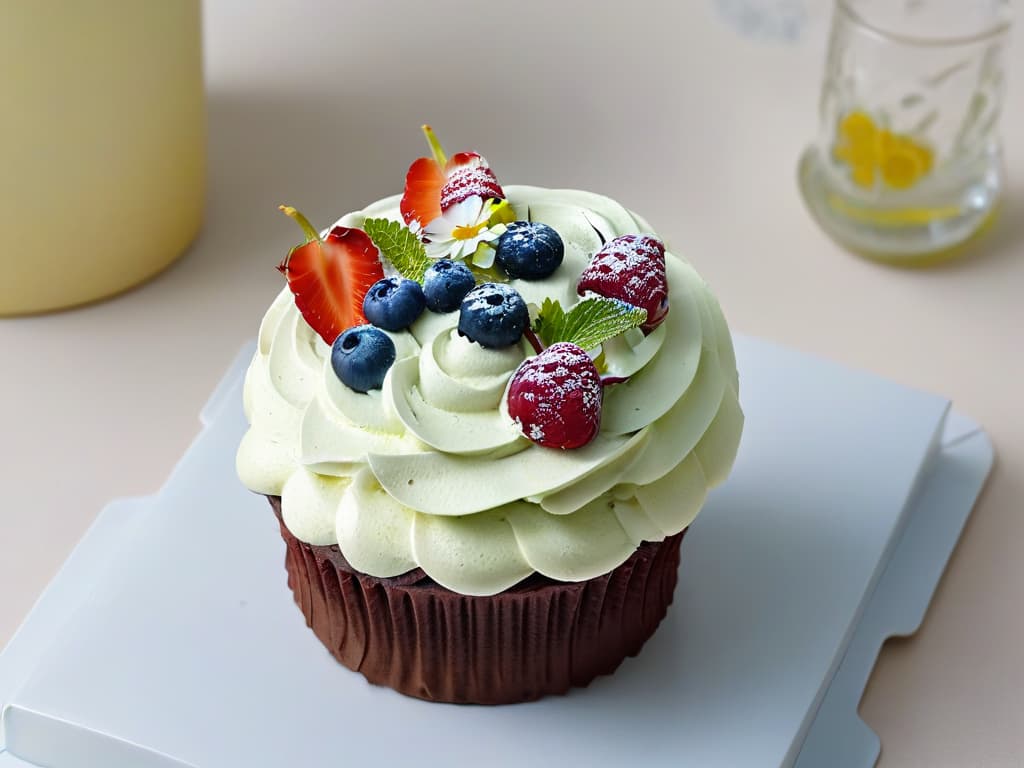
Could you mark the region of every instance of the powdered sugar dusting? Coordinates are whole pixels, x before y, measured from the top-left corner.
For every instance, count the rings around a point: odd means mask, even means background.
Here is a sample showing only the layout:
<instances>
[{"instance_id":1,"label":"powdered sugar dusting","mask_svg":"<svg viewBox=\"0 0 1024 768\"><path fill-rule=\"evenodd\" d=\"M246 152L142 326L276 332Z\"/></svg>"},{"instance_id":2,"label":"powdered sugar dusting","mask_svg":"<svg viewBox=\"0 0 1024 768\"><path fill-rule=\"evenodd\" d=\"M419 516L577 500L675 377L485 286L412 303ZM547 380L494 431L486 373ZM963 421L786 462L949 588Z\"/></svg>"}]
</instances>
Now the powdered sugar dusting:
<instances>
[{"instance_id":1,"label":"powdered sugar dusting","mask_svg":"<svg viewBox=\"0 0 1024 768\"><path fill-rule=\"evenodd\" d=\"M665 268L664 246L660 240L649 235L624 235L609 241L597 252L581 275L577 288L581 296L588 291L610 298L619 299L647 310L648 319L643 328L649 332L659 325L668 311L668 289Z\"/></svg>"},{"instance_id":2,"label":"powdered sugar dusting","mask_svg":"<svg viewBox=\"0 0 1024 768\"><path fill-rule=\"evenodd\" d=\"M500 312L494 307L499 307L506 301L518 296L518 292L509 285L502 283L485 283L478 286L466 296L462 306L462 311L489 311ZM493 296L498 296L501 301L494 301Z\"/></svg>"},{"instance_id":3,"label":"powdered sugar dusting","mask_svg":"<svg viewBox=\"0 0 1024 768\"><path fill-rule=\"evenodd\" d=\"M446 210L450 207L472 196L477 196L483 199L489 199L493 198L504 199L505 195L494 173L487 166L468 166L456 169L449 174L447 181L441 190L441 204L442 210Z\"/></svg>"},{"instance_id":4,"label":"powdered sugar dusting","mask_svg":"<svg viewBox=\"0 0 1024 768\"><path fill-rule=\"evenodd\" d=\"M553 345L537 356L526 361L518 368L511 381L508 400L509 413L519 425L522 433L534 442L548 447L575 448L584 445L596 436L599 428L603 391L598 371L587 353L576 345L562 342Z\"/></svg>"}]
</instances>

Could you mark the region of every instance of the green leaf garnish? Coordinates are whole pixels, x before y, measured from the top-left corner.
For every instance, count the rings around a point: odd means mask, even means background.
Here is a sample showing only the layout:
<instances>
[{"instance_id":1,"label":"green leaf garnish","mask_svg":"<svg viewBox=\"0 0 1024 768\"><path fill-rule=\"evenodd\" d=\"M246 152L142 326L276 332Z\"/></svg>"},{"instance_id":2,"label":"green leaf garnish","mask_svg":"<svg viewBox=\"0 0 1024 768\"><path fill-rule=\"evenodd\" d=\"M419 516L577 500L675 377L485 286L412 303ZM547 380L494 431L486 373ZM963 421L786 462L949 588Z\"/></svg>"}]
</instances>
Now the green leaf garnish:
<instances>
[{"instance_id":1,"label":"green leaf garnish","mask_svg":"<svg viewBox=\"0 0 1024 768\"><path fill-rule=\"evenodd\" d=\"M537 317L533 324L533 330L545 345L549 346L561 339L555 338L561 333L565 323L565 314L559 302L550 298L545 298L541 306Z\"/></svg>"},{"instance_id":2,"label":"green leaf garnish","mask_svg":"<svg viewBox=\"0 0 1024 768\"><path fill-rule=\"evenodd\" d=\"M547 346L560 342L570 342L586 350L593 349L630 329L640 327L647 320L647 311L619 300L596 297L582 300L566 312L557 301L548 298L544 300L533 329Z\"/></svg>"},{"instance_id":3,"label":"green leaf garnish","mask_svg":"<svg viewBox=\"0 0 1024 768\"><path fill-rule=\"evenodd\" d=\"M399 222L382 219L368 219L363 222L363 229L385 257L403 277L423 283L425 272L432 262L427 255L423 244L409 228Z\"/></svg>"}]
</instances>

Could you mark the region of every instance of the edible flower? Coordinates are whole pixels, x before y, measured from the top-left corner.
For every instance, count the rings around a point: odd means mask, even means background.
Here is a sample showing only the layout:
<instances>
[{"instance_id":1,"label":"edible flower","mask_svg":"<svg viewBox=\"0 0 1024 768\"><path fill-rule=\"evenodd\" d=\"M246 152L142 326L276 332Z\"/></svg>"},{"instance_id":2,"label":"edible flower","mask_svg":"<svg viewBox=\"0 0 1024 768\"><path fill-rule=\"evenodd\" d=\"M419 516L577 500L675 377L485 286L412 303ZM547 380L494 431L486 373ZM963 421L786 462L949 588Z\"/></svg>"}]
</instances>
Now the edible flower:
<instances>
[{"instance_id":1,"label":"edible flower","mask_svg":"<svg viewBox=\"0 0 1024 768\"><path fill-rule=\"evenodd\" d=\"M485 269L493 265L496 249L491 245L505 232L506 227L500 216L503 201L492 199L486 200L479 196L473 195L453 205L424 227L423 232L427 254L432 258L471 259L474 264Z\"/></svg>"},{"instance_id":2,"label":"edible flower","mask_svg":"<svg viewBox=\"0 0 1024 768\"><path fill-rule=\"evenodd\" d=\"M400 207L404 220L412 232L423 239L428 255L433 258L472 259L473 263L485 269L494 263L494 242L505 232L505 225L516 218L495 175L484 158L477 152L463 152L447 157L431 127L424 124L423 129L432 156L419 158L410 166Z\"/></svg>"}]
</instances>

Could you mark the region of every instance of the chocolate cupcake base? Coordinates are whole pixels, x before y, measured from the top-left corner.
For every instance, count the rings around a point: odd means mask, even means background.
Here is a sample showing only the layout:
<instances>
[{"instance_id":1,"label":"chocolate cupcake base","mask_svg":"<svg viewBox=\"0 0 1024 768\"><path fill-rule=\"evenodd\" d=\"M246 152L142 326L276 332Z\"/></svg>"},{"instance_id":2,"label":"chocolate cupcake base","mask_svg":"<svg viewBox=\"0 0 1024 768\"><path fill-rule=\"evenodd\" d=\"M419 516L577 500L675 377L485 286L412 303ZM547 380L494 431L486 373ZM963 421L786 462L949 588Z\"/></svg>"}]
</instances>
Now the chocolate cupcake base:
<instances>
[{"instance_id":1,"label":"chocolate cupcake base","mask_svg":"<svg viewBox=\"0 0 1024 768\"><path fill-rule=\"evenodd\" d=\"M666 614L676 584L680 544L685 531L657 543L643 543L629 559L609 573L583 582L563 583L536 575L497 595L482 597L461 595L436 584L419 569L395 578L378 578L359 573L344 560L337 546L309 545L295 538L281 520L280 497L268 497L275 511L287 549L285 564L291 589L307 623L330 652L347 667L363 674L371 683L388 686L404 694L431 701L459 703L502 704L529 701L589 684L595 677L613 672L626 656L635 656Z\"/></svg>"}]
</instances>

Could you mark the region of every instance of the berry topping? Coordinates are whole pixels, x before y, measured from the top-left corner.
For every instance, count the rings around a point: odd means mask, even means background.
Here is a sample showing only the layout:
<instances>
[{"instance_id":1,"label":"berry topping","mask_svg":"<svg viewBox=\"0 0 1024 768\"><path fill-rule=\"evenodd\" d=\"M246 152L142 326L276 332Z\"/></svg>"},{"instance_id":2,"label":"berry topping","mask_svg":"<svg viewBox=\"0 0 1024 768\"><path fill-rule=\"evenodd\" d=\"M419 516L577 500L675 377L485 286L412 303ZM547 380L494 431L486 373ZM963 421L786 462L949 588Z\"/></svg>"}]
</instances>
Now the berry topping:
<instances>
[{"instance_id":1,"label":"berry topping","mask_svg":"<svg viewBox=\"0 0 1024 768\"><path fill-rule=\"evenodd\" d=\"M368 287L384 276L377 248L363 230L335 226L324 239L301 213L291 207L281 206L281 210L299 223L308 238L305 243L292 249L278 267L286 277L300 313L312 329L317 332L326 343L331 344L345 328L364 323L363 300Z\"/></svg>"},{"instance_id":2,"label":"berry topping","mask_svg":"<svg viewBox=\"0 0 1024 768\"><path fill-rule=\"evenodd\" d=\"M456 262L449 259L440 259L427 268L424 278L423 289L427 306L432 312L445 313L458 309L463 299L475 286L475 278L470 269L463 262Z\"/></svg>"},{"instance_id":3,"label":"berry topping","mask_svg":"<svg viewBox=\"0 0 1024 768\"><path fill-rule=\"evenodd\" d=\"M564 255L564 245L559 235L553 228L541 223L519 221L511 224L497 242L496 261L510 277L528 280L540 280L548 277L561 265Z\"/></svg>"},{"instance_id":4,"label":"berry topping","mask_svg":"<svg viewBox=\"0 0 1024 768\"><path fill-rule=\"evenodd\" d=\"M396 348L391 338L379 329L366 324L348 329L338 336L332 345L331 356L331 365L336 374L342 382L353 390L364 393L374 389L380 389L386 375L396 358Z\"/></svg>"},{"instance_id":5,"label":"berry topping","mask_svg":"<svg viewBox=\"0 0 1024 768\"><path fill-rule=\"evenodd\" d=\"M507 347L519 341L529 322L529 313L526 303L517 291L507 285L496 283L485 283L470 291L461 302L458 329L459 333L484 347L493 348Z\"/></svg>"},{"instance_id":6,"label":"berry topping","mask_svg":"<svg viewBox=\"0 0 1024 768\"><path fill-rule=\"evenodd\" d=\"M647 319L642 329L648 333L656 328L663 320L669 309L667 284L663 243L650 235L624 235L607 242L593 257L582 273L577 285L578 293L583 296L586 290L608 298L619 299L647 311Z\"/></svg>"},{"instance_id":7,"label":"berry topping","mask_svg":"<svg viewBox=\"0 0 1024 768\"><path fill-rule=\"evenodd\" d=\"M443 211L460 202L472 196L476 196L486 199L504 199L505 195L492 170L485 165L468 165L449 172L447 181L440 191L440 206Z\"/></svg>"},{"instance_id":8,"label":"berry topping","mask_svg":"<svg viewBox=\"0 0 1024 768\"><path fill-rule=\"evenodd\" d=\"M422 129L432 150L432 157L423 157L414 161L407 172L405 190L399 206L406 225L416 221L425 226L441 216L445 209L473 195L478 195L485 199L494 198L504 199L504 194L486 160L476 152L460 152L448 159L431 127L425 124ZM442 190L450 185L447 202L442 203Z\"/></svg>"},{"instance_id":9,"label":"berry topping","mask_svg":"<svg viewBox=\"0 0 1024 768\"><path fill-rule=\"evenodd\" d=\"M583 349L571 343L559 342L522 363L510 379L507 402L509 413L525 436L536 444L546 447L565 449L578 448L588 443L597 435L600 425L603 390L599 374L593 362Z\"/></svg>"},{"instance_id":10,"label":"berry topping","mask_svg":"<svg viewBox=\"0 0 1024 768\"><path fill-rule=\"evenodd\" d=\"M404 193L399 207L406 225L416 221L424 225L441 216L440 191L447 181L443 166L438 164L433 158L421 157L413 162L407 173Z\"/></svg>"},{"instance_id":11,"label":"berry topping","mask_svg":"<svg viewBox=\"0 0 1024 768\"><path fill-rule=\"evenodd\" d=\"M423 312L426 302L422 288L417 281L397 277L390 277L379 280L371 286L364 297L363 308L366 319L375 326L390 331L398 331L409 327Z\"/></svg>"}]
</instances>

